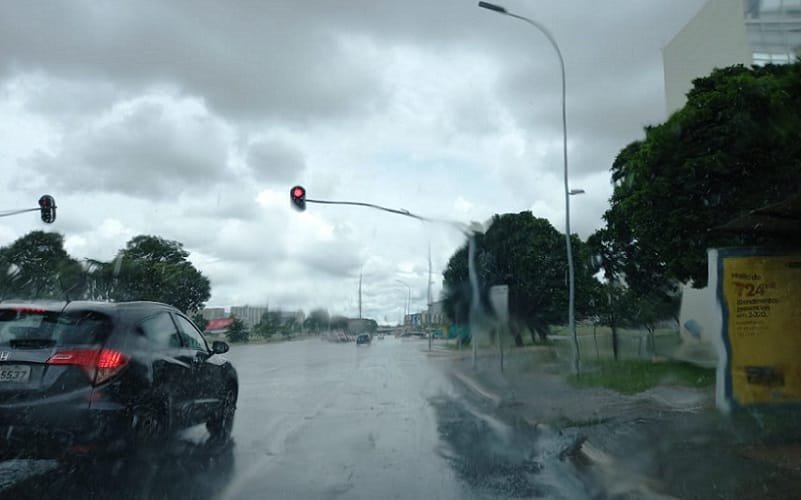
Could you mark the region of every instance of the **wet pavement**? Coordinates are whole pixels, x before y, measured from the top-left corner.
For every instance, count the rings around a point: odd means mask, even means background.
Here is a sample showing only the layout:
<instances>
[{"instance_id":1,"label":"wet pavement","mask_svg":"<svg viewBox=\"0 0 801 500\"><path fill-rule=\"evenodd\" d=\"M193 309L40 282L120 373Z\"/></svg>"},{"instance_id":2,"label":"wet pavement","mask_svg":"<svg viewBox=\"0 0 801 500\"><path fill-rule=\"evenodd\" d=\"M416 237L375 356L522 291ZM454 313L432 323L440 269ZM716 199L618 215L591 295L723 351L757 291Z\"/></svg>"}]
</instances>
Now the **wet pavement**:
<instances>
[{"instance_id":1,"label":"wet pavement","mask_svg":"<svg viewBox=\"0 0 801 500\"><path fill-rule=\"evenodd\" d=\"M494 416L509 422L522 421L539 430L538 443L555 434L580 445L570 457L580 471L585 493L596 498L650 498L723 499L799 498L801 489L800 432L770 431L770 420L761 422L744 415L723 415L715 408L712 389L699 389L667 385L659 386L629 397L606 389L573 387L555 372L569 370L568 364L558 367L535 349L507 352L505 372L501 374L496 356L483 356L474 370L469 355L454 356L450 368L456 380L488 408L494 408Z\"/></svg>"},{"instance_id":2,"label":"wet pavement","mask_svg":"<svg viewBox=\"0 0 801 500\"><path fill-rule=\"evenodd\" d=\"M205 445L205 429L194 427L166 445L160 457L148 463L127 461L73 468L55 462L14 460L0 463L0 498L197 498L201 499L300 498L431 498L454 499L493 498L587 498L598 493L583 474L561 455L572 437L540 431L529 425L497 415L495 409L474 398L449 376L450 359L425 355L425 341L384 338L367 347L310 340L267 345L235 346L228 355L240 372L240 397L231 446L216 448Z\"/></svg>"}]
</instances>

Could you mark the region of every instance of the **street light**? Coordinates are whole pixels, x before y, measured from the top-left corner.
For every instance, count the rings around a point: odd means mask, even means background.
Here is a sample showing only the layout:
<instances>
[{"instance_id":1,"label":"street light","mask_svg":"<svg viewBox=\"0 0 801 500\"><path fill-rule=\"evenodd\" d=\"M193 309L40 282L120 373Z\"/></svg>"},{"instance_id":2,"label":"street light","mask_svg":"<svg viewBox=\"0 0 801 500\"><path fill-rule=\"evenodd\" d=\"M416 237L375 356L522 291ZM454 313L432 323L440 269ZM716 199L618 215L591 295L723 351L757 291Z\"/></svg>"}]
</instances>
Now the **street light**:
<instances>
[{"instance_id":1,"label":"street light","mask_svg":"<svg viewBox=\"0 0 801 500\"><path fill-rule=\"evenodd\" d=\"M566 251L568 264L569 284L569 298L568 325L573 337L574 349L574 368L577 374L580 369L580 355L575 324L575 273L572 255L570 223L570 197L571 193L568 183L567 121L566 114L566 82L564 60L560 49L555 39L548 29L537 21L509 12L504 7L484 1L480 1L477 6L491 11L521 20L539 30L549 41L555 50L560 64L561 76L561 97L563 140L563 162L565 205L565 229Z\"/></svg>"},{"instance_id":2,"label":"street light","mask_svg":"<svg viewBox=\"0 0 801 500\"><path fill-rule=\"evenodd\" d=\"M405 322L405 317L410 315L411 313L411 286L410 286L406 283L400 280L396 280L396 282L404 286L408 289L408 295L406 307L406 312L404 318L404 324Z\"/></svg>"},{"instance_id":3,"label":"street light","mask_svg":"<svg viewBox=\"0 0 801 500\"><path fill-rule=\"evenodd\" d=\"M581 189L572 189L567 193L570 195L575 195L584 194L585 192L585 190Z\"/></svg>"}]
</instances>

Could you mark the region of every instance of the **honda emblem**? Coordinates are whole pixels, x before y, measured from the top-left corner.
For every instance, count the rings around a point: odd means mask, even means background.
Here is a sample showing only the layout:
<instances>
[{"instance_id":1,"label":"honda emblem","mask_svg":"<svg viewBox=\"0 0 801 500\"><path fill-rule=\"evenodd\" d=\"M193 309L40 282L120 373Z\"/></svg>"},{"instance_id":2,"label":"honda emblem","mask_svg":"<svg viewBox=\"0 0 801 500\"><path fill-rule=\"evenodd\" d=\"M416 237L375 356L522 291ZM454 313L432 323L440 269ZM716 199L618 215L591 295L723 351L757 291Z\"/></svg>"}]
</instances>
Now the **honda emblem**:
<instances>
[{"instance_id":1,"label":"honda emblem","mask_svg":"<svg viewBox=\"0 0 801 500\"><path fill-rule=\"evenodd\" d=\"M10 352L6 351L0 351L0 361L4 361L8 360Z\"/></svg>"}]
</instances>

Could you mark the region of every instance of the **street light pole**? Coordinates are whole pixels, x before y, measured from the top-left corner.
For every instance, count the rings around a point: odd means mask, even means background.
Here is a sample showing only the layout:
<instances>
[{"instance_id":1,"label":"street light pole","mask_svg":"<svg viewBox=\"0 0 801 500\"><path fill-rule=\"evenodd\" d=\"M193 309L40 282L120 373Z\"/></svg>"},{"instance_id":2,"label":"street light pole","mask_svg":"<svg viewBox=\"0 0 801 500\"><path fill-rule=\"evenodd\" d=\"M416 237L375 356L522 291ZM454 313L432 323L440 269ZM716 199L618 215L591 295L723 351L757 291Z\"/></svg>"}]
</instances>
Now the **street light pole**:
<instances>
[{"instance_id":1,"label":"street light pole","mask_svg":"<svg viewBox=\"0 0 801 500\"><path fill-rule=\"evenodd\" d=\"M428 330L428 348L429 352L432 351L432 338L433 334L431 326L431 314L432 310L431 293L431 276L432 272L431 251L431 246L429 240L428 249L428 266L427 289L427 309L426 314Z\"/></svg>"},{"instance_id":2,"label":"street light pole","mask_svg":"<svg viewBox=\"0 0 801 500\"><path fill-rule=\"evenodd\" d=\"M405 325L405 318L410 315L411 299L411 286L401 280L396 280L396 282L404 286L408 289L408 293L406 305L406 311L404 317L404 327Z\"/></svg>"},{"instance_id":3,"label":"street light pole","mask_svg":"<svg viewBox=\"0 0 801 500\"><path fill-rule=\"evenodd\" d=\"M575 272L572 253L570 222L570 193L568 171L567 130L566 103L566 81L564 60L560 49L555 39L548 29L537 21L509 12L504 7L484 1L480 1L477 6L518 19L534 27L544 34L555 50L560 64L561 80L561 104L563 139L563 165L565 208L565 227L566 253L568 264L568 289L569 295L568 326L573 338L574 356L574 369L576 373L580 373L580 354L575 323Z\"/></svg>"}]
</instances>

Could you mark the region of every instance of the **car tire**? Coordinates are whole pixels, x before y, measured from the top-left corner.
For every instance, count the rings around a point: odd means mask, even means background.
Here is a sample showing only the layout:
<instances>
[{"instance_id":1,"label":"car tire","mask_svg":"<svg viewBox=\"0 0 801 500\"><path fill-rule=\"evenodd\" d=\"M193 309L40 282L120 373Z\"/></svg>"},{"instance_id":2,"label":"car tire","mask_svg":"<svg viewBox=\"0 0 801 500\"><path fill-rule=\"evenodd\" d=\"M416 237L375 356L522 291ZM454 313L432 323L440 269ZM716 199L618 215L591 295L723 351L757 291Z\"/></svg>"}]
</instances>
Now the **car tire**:
<instances>
[{"instance_id":1,"label":"car tire","mask_svg":"<svg viewBox=\"0 0 801 500\"><path fill-rule=\"evenodd\" d=\"M216 411L212 417L206 424L207 429L210 435L209 441L216 444L223 444L229 442L233 426L236 407L237 393L235 385L229 385L224 392L222 406Z\"/></svg>"},{"instance_id":2,"label":"car tire","mask_svg":"<svg viewBox=\"0 0 801 500\"><path fill-rule=\"evenodd\" d=\"M134 411L132 422L134 453L146 459L159 452L170 432L171 424L169 405L166 399L158 399L142 405Z\"/></svg>"}]
</instances>

